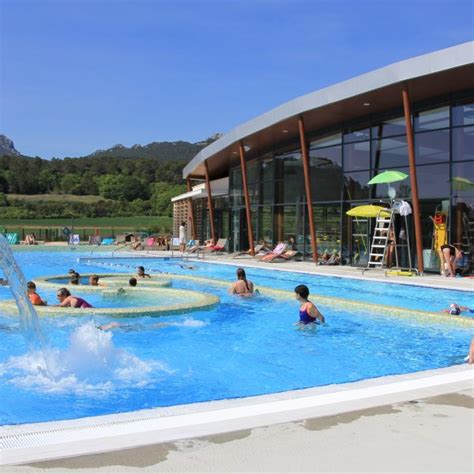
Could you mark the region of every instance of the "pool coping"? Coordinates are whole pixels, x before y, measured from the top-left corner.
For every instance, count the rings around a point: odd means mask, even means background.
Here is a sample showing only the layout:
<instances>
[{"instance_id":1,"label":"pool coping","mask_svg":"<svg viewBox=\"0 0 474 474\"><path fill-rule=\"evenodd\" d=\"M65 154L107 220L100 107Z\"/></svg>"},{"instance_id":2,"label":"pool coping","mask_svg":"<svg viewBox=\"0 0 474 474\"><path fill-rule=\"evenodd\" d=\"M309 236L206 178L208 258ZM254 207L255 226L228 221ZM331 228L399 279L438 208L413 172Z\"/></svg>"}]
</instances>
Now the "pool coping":
<instances>
[{"instance_id":1,"label":"pool coping","mask_svg":"<svg viewBox=\"0 0 474 474\"><path fill-rule=\"evenodd\" d=\"M374 281L382 283L423 287L465 292L473 292L473 288L453 288L452 286L423 281L405 281L382 278L378 276L354 275L336 274L329 274L319 270L316 265L314 270L305 270L290 268L278 268L278 265L285 265L292 262L272 263L265 265L261 265L249 258L232 259L236 261L228 261L230 257L225 256L220 259L213 258L213 255L205 259L200 259L194 255L184 254L183 256L159 255L150 253L140 254L125 251L120 253L120 256L79 257L78 260L83 259L93 260L96 259L165 259L183 259L197 263L206 263L232 266L237 267L244 266L250 268L313 275L328 277L359 280L360 281ZM376 269L370 269L370 275L381 273ZM354 270L366 270L365 268L351 267ZM414 276L413 279L418 278L425 278L422 276ZM308 262L296 262L299 263L310 263ZM224 257L227 261L223 261ZM474 285L474 279L472 285Z\"/></svg>"},{"instance_id":2,"label":"pool coping","mask_svg":"<svg viewBox=\"0 0 474 474\"><path fill-rule=\"evenodd\" d=\"M393 375L347 383L248 397L142 410L109 415L31 424L0 426L0 465L12 465L120 450L130 448L218 434L286 422L293 422L311 418L341 414L357 410L403 402L474 388L474 367L464 364L444 368L399 375Z\"/></svg>"}]
</instances>

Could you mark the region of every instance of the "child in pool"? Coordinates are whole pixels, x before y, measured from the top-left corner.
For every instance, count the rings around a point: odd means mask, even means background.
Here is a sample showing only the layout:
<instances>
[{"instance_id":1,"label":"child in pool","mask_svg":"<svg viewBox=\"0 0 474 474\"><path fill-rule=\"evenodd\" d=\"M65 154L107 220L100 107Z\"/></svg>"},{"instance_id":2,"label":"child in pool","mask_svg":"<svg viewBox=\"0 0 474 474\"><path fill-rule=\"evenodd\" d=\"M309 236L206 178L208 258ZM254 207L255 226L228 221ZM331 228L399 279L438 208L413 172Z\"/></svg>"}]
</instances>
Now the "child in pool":
<instances>
[{"instance_id":1,"label":"child in pool","mask_svg":"<svg viewBox=\"0 0 474 474\"><path fill-rule=\"evenodd\" d=\"M33 305L38 306L46 306L47 302L42 299L38 294L36 291L36 286L34 282L30 281L28 282L27 283L27 293L28 297Z\"/></svg>"},{"instance_id":2,"label":"child in pool","mask_svg":"<svg viewBox=\"0 0 474 474\"><path fill-rule=\"evenodd\" d=\"M299 313L300 320L296 324L306 325L311 323L315 323L318 319L321 323L325 323L325 319L324 317L313 303L308 299L309 295L309 288L305 285L299 285L294 289L296 298L301 304L300 308Z\"/></svg>"}]
</instances>

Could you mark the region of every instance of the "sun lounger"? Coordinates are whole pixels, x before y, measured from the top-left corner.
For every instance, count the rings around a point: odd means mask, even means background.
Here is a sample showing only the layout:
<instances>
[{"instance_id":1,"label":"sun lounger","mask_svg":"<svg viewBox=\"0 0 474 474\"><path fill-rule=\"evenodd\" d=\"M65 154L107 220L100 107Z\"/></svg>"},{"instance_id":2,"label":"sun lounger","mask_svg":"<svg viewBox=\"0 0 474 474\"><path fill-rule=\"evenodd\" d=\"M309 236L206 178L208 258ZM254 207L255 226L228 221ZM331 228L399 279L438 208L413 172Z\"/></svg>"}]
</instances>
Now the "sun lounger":
<instances>
[{"instance_id":1,"label":"sun lounger","mask_svg":"<svg viewBox=\"0 0 474 474\"><path fill-rule=\"evenodd\" d=\"M274 249L273 251L267 254L260 258L260 261L270 262L276 258L277 258L287 251L287 244L283 243L279 243Z\"/></svg>"},{"instance_id":2,"label":"sun lounger","mask_svg":"<svg viewBox=\"0 0 474 474\"><path fill-rule=\"evenodd\" d=\"M222 238L217 241L216 245L208 246L201 247L200 251L207 252L217 252L224 251L227 243L227 239L226 238Z\"/></svg>"},{"instance_id":3,"label":"sun lounger","mask_svg":"<svg viewBox=\"0 0 474 474\"><path fill-rule=\"evenodd\" d=\"M286 251L282 253L279 255L277 255L271 259L265 261L273 262L279 259L285 260L286 261L294 259L299 255L302 253L297 250L286 250Z\"/></svg>"},{"instance_id":4,"label":"sun lounger","mask_svg":"<svg viewBox=\"0 0 474 474\"><path fill-rule=\"evenodd\" d=\"M10 245L14 245L18 244L18 234L16 233L7 233L5 237Z\"/></svg>"},{"instance_id":5,"label":"sun lounger","mask_svg":"<svg viewBox=\"0 0 474 474\"><path fill-rule=\"evenodd\" d=\"M267 250L263 244L258 245L254 247L254 252L255 256L259 254L265 254L270 252L271 251ZM251 253L250 249L246 251L235 252L232 256L233 258L246 257L252 256Z\"/></svg>"},{"instance_id":6,"label":"sun lounger","mask_svg":"<svg viewBox=\"0 0 474 474\"><path fill-rule=\"evenodd\" d=\"M115 244L115 239L113 238L104 238L102 241L102 245L111 245Z\"/></svg>"},{"instance_id":7,"label":"sun lounger","mask_svg":"<svg viewBox=\"0 0 474 474\"><path fill-rule=\"evenodd\" d=\"M91 235L89 238L89 245L101 245L101 239L100 235Z\"/></svg>"}]
</instances>

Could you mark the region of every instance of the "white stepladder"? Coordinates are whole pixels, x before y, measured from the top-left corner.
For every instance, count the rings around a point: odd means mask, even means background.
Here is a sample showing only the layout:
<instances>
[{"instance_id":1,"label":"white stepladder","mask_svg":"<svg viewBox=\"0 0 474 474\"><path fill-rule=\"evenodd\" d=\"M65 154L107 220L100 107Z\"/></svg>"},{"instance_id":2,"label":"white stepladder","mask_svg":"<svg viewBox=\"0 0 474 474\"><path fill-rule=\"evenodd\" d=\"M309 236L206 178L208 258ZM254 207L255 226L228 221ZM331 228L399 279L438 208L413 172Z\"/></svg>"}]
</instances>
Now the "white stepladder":
<instances>
[{"instance_id":1,"label":"white stepladder","mask_svg":"<svg viewBox=\"0 0 474 474\"><path fill-rule=\"evenodd\" d=\"M363 271L363 272L369 269L377 268L382 269L385 265L387 249L390 245L393 245L395 250L395 259L396 267L398 267L398 255L394 229L394 213L392 209L382 209L376 217L375 227L372 239L367 267Z\"/></svg>"}]
</instances>

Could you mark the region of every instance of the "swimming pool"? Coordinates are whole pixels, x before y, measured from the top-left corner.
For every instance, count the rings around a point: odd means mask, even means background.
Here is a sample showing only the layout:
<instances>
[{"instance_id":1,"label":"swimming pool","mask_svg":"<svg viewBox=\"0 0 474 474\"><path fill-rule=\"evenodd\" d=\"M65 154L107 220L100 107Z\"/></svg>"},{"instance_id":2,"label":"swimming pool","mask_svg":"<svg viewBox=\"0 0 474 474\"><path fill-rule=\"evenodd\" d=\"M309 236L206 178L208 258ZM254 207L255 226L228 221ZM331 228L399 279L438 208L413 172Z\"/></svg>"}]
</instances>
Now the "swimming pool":
<instances>
[{"instance_id":1,"label":"swimming pool","mask_svg":"<svg viewBox=\"0 0 474 474\"><path fill-rule=\"evenodd\" d=\"M160 318L143 317L120 320L121 326L111 331L98 331L95 326L117 321L112 317L42 318L41 324L50 342L50 368L54 373L54 381L45 375L42 359L36 354L29 354L16 320L6 315L0 315L0 425L74 418L195 402L248 396L352 381L392 374L401 374L462 363L472 330L456 324L403 319L362 309L350 310L323 304L319 307L328 320L326 325L307 331L297 330L293 323L297 318L298 304L292 297L243 299L229 295L223 286L204 281L171 278L173 288L209 292L218 296L222 302L214 309ZM298 283L308 283L313 293L420 309L441 309L453 301L466 305L472 304L468 293L377 283L291 273L249 269L248 276L258 285L290 290ZM142 263L149 270L227 280L233 280L235 267L202 263L187 263L149 259L94 260L87 264L77 264L77 258L88 256L70 252L50 254L21 252L16 257L28 278L51 274L65 274L71 266L81 273L122 271ZM0 288L0 299L11 298L8 288Z\"/></svg>"}]
</instances>

